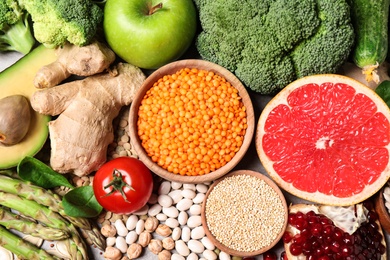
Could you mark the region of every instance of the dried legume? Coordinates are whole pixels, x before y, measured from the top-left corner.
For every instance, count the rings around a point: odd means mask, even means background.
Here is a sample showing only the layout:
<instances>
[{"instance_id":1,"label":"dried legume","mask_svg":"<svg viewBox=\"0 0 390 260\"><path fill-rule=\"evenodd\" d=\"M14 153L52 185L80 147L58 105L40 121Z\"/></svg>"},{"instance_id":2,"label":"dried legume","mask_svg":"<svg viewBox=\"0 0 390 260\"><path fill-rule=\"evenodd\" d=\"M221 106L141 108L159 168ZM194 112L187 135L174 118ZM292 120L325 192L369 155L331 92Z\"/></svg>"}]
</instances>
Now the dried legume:
<instances>
[{"instance_id":1,"label":"dried legume","mask_svg":"<svg viewBox=\"0 0 390 260\"><path fill-rule=\"evenodd\" d=\"M171 75L166 75L159 79L146 93L139 108L137 126L142 145L150 158L160 166L172 173L183 175L203 175L218 169L230 161L241 147L247 126L246 117L246 111L238 92L226 79L210 71L186 68Z\"/></svg>"}]
</instances>

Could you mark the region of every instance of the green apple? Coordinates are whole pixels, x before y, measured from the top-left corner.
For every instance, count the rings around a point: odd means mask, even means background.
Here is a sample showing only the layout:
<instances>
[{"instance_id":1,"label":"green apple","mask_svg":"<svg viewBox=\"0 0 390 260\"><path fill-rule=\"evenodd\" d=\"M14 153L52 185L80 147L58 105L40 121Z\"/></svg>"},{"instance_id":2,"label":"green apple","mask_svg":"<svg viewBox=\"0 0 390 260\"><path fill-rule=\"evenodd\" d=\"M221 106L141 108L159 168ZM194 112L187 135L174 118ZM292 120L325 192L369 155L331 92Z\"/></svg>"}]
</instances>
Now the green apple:
<instances>
[{"instance_id":1,"label":"green apple","mask_svg":"<svg viewBox=\"0 0 390 260\"><path fill-rule=\"evenodd\" d=\"M103 26L106 39L109 45L116 54L125 61L141 68L148 69L155 69L177 59L184 54L191 44L195 36L197 23L196 9L192 0L107 0L104 9L104 19Z\"/></svg>"}]
</instances>

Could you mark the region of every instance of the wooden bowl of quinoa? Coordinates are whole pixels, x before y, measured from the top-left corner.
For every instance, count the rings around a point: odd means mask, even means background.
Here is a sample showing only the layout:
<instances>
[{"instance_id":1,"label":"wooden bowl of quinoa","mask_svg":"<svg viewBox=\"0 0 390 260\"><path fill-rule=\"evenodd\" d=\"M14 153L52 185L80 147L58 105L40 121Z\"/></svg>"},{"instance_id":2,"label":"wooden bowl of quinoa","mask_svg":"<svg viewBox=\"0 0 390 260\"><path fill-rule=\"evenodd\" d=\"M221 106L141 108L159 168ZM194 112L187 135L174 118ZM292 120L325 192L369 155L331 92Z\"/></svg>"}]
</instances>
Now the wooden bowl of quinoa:
<instances>
[{"instance_id":1,"label":"wooden bowl of quinoa","mask_svg":"<svg viewBox=\"0 0 390 260\"><path fill-rule=\"evenodd\" d=\"M283 235L287 226L288 216L288 209L286 201L283 194L279 188L272 180L261 173L248 170L239 170L230 173L222 178L214 182L210 187L203 202L201 214L202 222L207 237L222 251L234 256L245 257L251 257L262 254L276 245Z\"/></svg>"},{"instance_id":2,"label":"wooden bowl of quinoa","mask_svg":"<svg viewBox=\"0 0 390 260\"><path fill-rule=\"evenodd\" d=\"M244 156L252 141L255 123L253 107L249 96L243 84L231 72L216 64L207 61L191 59L173 62L158 69L149 76L136 94L131 106L129 114L129 134L133 145L139 157L152 172L167 180L185 183L202 183L216 180L232 170Z\"/></svg>"}]
</instances>

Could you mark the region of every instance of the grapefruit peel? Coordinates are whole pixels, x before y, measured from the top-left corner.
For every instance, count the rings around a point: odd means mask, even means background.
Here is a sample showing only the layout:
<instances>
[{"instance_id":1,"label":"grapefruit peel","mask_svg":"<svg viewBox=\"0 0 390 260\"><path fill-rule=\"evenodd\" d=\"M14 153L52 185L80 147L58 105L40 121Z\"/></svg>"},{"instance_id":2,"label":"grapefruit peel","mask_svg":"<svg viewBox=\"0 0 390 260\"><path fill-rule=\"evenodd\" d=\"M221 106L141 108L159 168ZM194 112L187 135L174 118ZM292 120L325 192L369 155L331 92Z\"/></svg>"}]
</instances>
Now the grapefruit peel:
<instances>
[{"instance_id":1,"label":"grapefruit peel","mask_svg":"<svg viewBox=\"0 0 390 260\"><path fill-rule=\"evenodd\" d=\"M257 153L262 164L272 179L284 190L300 198L322 204L338 206L347 206L359 203L372 196L386 183L390 176L390 162L389 158L390 140L390 110L384 101L371 89L365 85L349 77L333 74L321 74L301 78L288 85L271 100L264 108L259 118L255 140ZM297 95L297 89L313 84L317 85L315 91L310 89ZM359 121L359 117L368 117Z\"/></svg>"}]
</instances>

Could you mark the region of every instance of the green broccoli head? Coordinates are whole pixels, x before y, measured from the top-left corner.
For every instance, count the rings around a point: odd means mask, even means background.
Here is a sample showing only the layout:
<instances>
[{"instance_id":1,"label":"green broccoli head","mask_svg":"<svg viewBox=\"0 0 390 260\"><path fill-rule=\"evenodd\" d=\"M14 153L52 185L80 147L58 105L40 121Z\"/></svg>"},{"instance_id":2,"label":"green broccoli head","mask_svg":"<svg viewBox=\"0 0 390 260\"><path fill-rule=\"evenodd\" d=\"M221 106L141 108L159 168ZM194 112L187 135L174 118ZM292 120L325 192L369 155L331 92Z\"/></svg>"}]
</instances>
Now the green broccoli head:
<instances>
[{"instance_id":1,"label":"green broccoli head","mask_svg":"<svg viewBox=\"0 0 390 260\"><path fill-rule=\"evenodd\" d=\"M0 30L5 30L9 28L9 26L10 26L16 23L20 20L22 15L22 11L19 6L16 0L4 0L0 2Z\"/></svg>"},{"instance_id":2,"label":"green broccoli head","mask_svg":"<svg viewBox=\"0 0 390 260\"><path fill-rule=\"evenodd\" d=\"M4 0L0 2L0 51L17 51L26 54L30 51L35 43L35 40L30 29L29 18L28 14L23 11L16 0Z\"/></svg>"},{"instance_id":3,"label":"green broccoli head","mask_svg":"<svg viewBox=\"0 0 390 260\"><path fill-rule=\"evenodd\" d=\"M348 4L343 0L270 0L266 1L248 0L239 1L233 0L195 0L199 13L202 30L196 39L196 46L201 57L225 67L231 71L248 87L257 92L264 94L274 94L294 80L305 75L334 72L346 59L353 45L353 30L349 16Z\"/></svg>"},{"instance_id":4,"label":"green broccoli head","mask_svg":"<svg viewBox=\"0 0 390 260\"><path fill-rule=\"evenodd\" d=\"M88 44L96 34L97 29L103 18L103 10L91 1L87 0L19 0L23 8L24 8L32 15L34 35L37 40L38 41L48 47L62 46L67 42L80 46Z\"/></svg>"}]
</instances>

